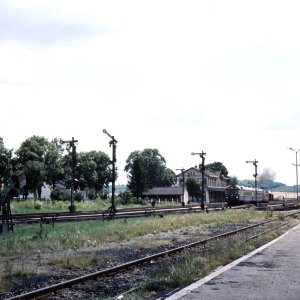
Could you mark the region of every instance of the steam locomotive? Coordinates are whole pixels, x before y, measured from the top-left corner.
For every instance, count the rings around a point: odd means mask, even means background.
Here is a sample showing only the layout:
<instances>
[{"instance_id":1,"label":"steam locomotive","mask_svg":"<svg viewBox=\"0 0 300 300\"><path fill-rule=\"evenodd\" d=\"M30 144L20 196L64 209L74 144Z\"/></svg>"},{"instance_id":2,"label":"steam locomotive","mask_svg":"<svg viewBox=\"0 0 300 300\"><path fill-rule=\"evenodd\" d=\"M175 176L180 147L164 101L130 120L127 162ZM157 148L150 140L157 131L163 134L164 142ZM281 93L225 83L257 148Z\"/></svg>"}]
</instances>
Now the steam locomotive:
<instances>
[{"instance_id":1,"label":"steam locomotive","mask_svg":"<svg viewBox=\"0 0 300 300\"><path fill-rule=\"evenodd\" d=\"M228 204L229 205L233 205L246 204L250 203L255 204L259 203L268 202L273 199L273 194L268 191L262 189L246 187L237 185L230 185L226 187L225 192L225 199Z\"/></svg>"}]
</instances>

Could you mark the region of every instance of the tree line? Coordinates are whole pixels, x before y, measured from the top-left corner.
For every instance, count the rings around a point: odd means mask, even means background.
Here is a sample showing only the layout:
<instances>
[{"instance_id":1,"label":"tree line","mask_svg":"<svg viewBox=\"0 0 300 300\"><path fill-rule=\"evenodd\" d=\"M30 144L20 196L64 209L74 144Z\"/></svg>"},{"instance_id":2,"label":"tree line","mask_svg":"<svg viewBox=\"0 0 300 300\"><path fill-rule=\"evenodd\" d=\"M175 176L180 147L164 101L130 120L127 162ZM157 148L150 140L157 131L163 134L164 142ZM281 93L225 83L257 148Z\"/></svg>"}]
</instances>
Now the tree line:
<instances>
[{"instance_id":1,"label":"tree line","mask_svg":"<svg viewBox=\"0 0 300 300\"><path fill-rule=\"evenodd\" d=\"M0 137L0 188L9 184L12 175L16 170L20 170L24 171L26 179L26 185L21 192L25 199L32 192L35 198L41 198L42 187L46 184L50 185L54 191L57 183L63 183L67 189L70 189L73 181L74 191L87 191L92 195L102 195L112 181L117 179L118 173L115 174L116 178L112 178L112 163L108 155L102 151L76 152L76 145L75 148L75 157L70 145L62 142L61 139L56 138L50 141L44 137L35 135L23 141L18 149L7 149L4 144L3 138ZM148 148L141 151L132 151L126 161L125 170L127 174L128 181L127 186L132 196L139 198L145 190L150 189L156 186L171 186L177 182L176 174L171 169L167 168L165 158L161 155L157 149Z\"/></svg>"},{"instance_id":2,"label":"tree line","mask_svg":"<svg viewBox=\"0 0 300 300\"><path fill-rule=\"evenodd\" d=\"M109 156L101 151L77 152L75 159L76 161L75 172L72 177L72 172L71 163L73 158L71 149L60 140L56 138L50 141L44 137L35 135L22 142L19 148L15 150L6 148L2 139L0 136L0 186L4 184L4 186L9 184L12 175L16 170L20 170L24 171L26 179L26 184L21 193L26 199L29 193L33 193L35 198L41 198L41 191L45 183L51 186L54 191L58 181L62 183L69 189L72 183L72 178L74 178L74 188L77 190L83 190L87 189L99 194L112 180L111 164Z\"/></svg>"},{"instance_id":3,"label":"tree line","mask_svg":"<svg viewBox=\"0 0 300 300\"><path fill-rule=\"evenodd\" d=\"M12 175L15 171L20 170L24 171L27 183L20 193L26 198L30 192L36 198L41 198L42 187L46 184L50 185L53 191L59 193L55 188L58 183L63 183L67 190L71 188L72 182L75 191L86 191L90 199L96 198L98 195L103 196L112 180L117 180L118 174L115 174L116 178L113 178L112 169L112 162L109 156L105 152L93 150L86 152L77 152L75 146L75 157L71 145L61 141L61 139L56 138L49 141L46 137L34 135L22 142L19 148L15 150L6 148L4 144L3 138L0 137L0 188L9 184ZM147 148L141 151L135 151L131 152L126 161L124 170L127 174L127 191L122 196L125 198L131 197L140 198L143 192L155 187L169 187L177 183L177 177L173 170L167 167L165 158L154 148ZM192 196L199 197L201 190L201 182L191 177L186 180L185 184L189 194ZM221 172L221 175L228 177L228 172L226 167L220 162L205 165L205 169L214 172ZM264 180L260 178L259 182L261 186L268 185L268 188L274 188L274 182L270 180ZM230 177L230 184L242 184L247 185L246 181L238 181L236 177ZM72 171L72 163L75 167Z\"/></svg>"}]
</instances>

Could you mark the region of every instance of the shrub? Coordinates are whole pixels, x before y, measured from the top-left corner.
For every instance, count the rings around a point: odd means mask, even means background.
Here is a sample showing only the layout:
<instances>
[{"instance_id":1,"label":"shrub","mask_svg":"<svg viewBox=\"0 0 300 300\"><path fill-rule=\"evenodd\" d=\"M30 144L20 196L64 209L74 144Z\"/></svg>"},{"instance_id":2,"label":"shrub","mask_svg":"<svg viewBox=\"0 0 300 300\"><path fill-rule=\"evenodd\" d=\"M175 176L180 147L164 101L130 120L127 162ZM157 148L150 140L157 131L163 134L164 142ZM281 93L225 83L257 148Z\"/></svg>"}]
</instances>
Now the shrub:
<instances>
[{"instance_id":1,"label":"shrub","mask_svg":"<svg viewBox=\"0 0 300 300\"><path fill-rule=\"evenodd\" d=\"M34 207L36 210L40 210L42 206L41 203L37 202L35 202Z\"/></svg>"},{"instance_id":2,"label":"shrub","mask_svg":"<svg viewBox=\"0 0 300 300\"><path fill-rule=\"evenodd\" d=\"M91 200L95 200L97 198L97 194L95 190L94 189L90 189L87 194L88 199Z\"/></svg>"},{"instance_id":3,"label":"shrub","mask_svg":"<svg viewBox=\"0 0 300 300\"><path fill-rule=\"evenodd\" d=\"M118 198L119 203L123 205L131 204L132 194L130 190L126 190L123 192L119 193Z\"/></svg>"},{"instance_id":4,"label":"shrub","mask_svg":"<svg viewBox=\"0 0 300 300\"><path fill-rule=\"evenodd\" d=\"M79 192L75 192L74 196L74 200L79 201L83 201L84 199L84 194L82 192L78 191Z\"/></svg>"},{"instance_id":5,"label":"shrub","mask_svg":"<svg viewBox=\"0 0 300 300\"><path fill-rule=\"evenodd\" d=\"M52 189L50 196L51 200L60 200L58 201L66 200L70 200L70 191L56 188L53 191Z\"/></svg>"}]
</instances>

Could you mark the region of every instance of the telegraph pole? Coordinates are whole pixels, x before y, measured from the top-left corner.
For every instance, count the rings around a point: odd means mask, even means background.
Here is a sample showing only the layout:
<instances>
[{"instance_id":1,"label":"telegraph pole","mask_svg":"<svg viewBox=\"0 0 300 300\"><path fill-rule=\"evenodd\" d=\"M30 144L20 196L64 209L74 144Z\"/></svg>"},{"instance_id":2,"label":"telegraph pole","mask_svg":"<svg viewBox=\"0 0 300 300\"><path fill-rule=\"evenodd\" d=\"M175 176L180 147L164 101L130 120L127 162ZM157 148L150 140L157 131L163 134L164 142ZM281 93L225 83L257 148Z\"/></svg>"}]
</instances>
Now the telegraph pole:
<instances>
[{"instance_id":1,"label":"telegraph pole","mask_svg":"<svg viewBox=\"0 0 300 300\"><path fill-rule=\"evenodd\" d=\"M246 161L246 163L252 163L255 167L255 173L253 174L255 181L255 200L257 205L257 174L258 176L257 171L257 167L258 161L256 159L253 161Z\"/></svg>"},{"instance_id":2,"label":"telegraph pole","mask_svg":"<svg viewBox=\"0 0 300 300\"><path fill-rule=\"evenodd\" d=\"M290 150L294 151L296 155L296 164L292 164L296 167L296 191L297 205L298 203L298 165L299 167L298 162L297 155L300 150L300 149L296 150L290 147L286 147Z\"/></svg>"},{"instance_id":3,"label":"telegraph pole","mask_svg":"<svg viewBox=\"0 0 300 300\"><path fill-rule=\"evenodd\" d=\"M184 199L185 183L185 179L184 170L186 169L182 168L181 169L177 169L175 170L180 170L182 174L182 180L183 178L182 183L182 199L181 203L183 207L185 204Z\"/></svg>"},{"instance_id":4,"label":"telegraph pole","mask_svg":"<svg viewBox=\"0 0 300 300\"><path fill-rule=\"evenodd\" d=\"M115 166L116 160L116 148L117 140L104 129L103 128L103 133L104 133L110 137L111 139L109 143L110 148L112 145L112 162L111 160L112 166L112 190L111 207L107 210L109 210L111 217L113 217L116 211L115 200L115 188L116 170Z\"/></svg>"},{"instance_id":5,"label":"telegraph pole","mask_svg":"<svg viewBox=\"0 0 300 300\"><path fill-rule=\"evenodd\" d=\"M204 208L205 191L205 157L206 153L203 152L203 149L201 153L196 153L192 152L191 155L199 155L202 160L201 165L199 165L199 169L201 170L202 182L202 190L201 205L201 209L204 210L205 206Z\"/></svg>"},{"instance_id":6,"label":"telegraph pole","mask_svg":"<svg viewBox=\"0 0 300 300\"><path fill-rule=\"evenodd\" d=\"M76 148L75 143L79 142L77 141L79 140L75 140L73 136L71 140L63 141L62 139L61 142L63 144L68 144L68 146L71 150L71 157L72 155L71 162L71 204L69 208L70 212L73 213L75 212L76 208L74 205L74 195L73 197L74 191L74 183L75 177L74 179L75 174L76 162Z\"/></svg>"}]
</instances>

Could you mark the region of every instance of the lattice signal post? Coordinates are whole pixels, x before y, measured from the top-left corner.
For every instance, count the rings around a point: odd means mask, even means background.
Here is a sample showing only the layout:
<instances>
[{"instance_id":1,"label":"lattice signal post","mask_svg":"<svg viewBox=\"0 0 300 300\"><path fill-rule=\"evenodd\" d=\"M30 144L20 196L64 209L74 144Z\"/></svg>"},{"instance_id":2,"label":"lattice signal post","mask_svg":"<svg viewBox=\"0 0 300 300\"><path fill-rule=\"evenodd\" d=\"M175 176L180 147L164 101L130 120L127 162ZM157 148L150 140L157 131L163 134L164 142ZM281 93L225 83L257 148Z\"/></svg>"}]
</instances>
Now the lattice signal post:
<instances>
[{"instance_id":1,"label":"lattice signal post","mask_svg":"<svg viewBox=\"0 0 300 300\"><path fill-rule=\"evenodd\" d=\"M255 173L253 174L255 181L255 200L257 205L257 174L258 176L257 169L258 161L256 159L253 161L246 161L246 163L252 163L255 167Z\"/></svg>"},{"instance_id":2,"label":"lattice signal post","mask_svg":"<svg viewBox=\"0 0 300 300\"><path fill-rule=\"evenodd\" d=\"M115 187L116 173L116 169L115 165L116 161L116 148L117 140L104 129L103 128L103 133L110 137L111 141L110 139L109 146L111 147L112 145L112 162L111 160L112 166L112 192L111 203L111 207L108 209L111 216L112 217L113 217L116 211L115 198Z\"/></svg>"},{"instance_id":3,"label":"lattice signal post","mask_svg":"<svg viewBox=\"0 0 300 300\"><path fill-rule=\"evenodd\" d=\"M71 149L71 157L72 155L71 164L71 204L69 207L70 212L73 213L75 212L76 208L74 205L74 183L75 177L74 179L75 174L76 162L76 148L75 143L79 142L77 141L79 140L75 140L73 136L72 139L73 140L67 140L65 141L61 140L61 144L68 144L68 148Z\"/></svg>"},{"instance_id":4,"label":"lattice signal post","mask_svg":"<svg viewBox=\"0 0 300 300\"><path fill-rule=\"evenodd\" d=\"M204 207L205 193L205 156L207 154L203 152L203 149L201 153L196 153L192 152L191 155L199 155L202 160L201 165L199 165L199 169L201 170L202 182L202 190L201 205L201 209L204 210L205 206Z\"/></svg>"},{"instance_id":5,"label":"lattice signal post","mask_svg":"<svg viewBox=\"0 0 300 300\"><path fill-rule=\"evenodd\" d=\"M298 203L298 165L299 167L298 162L297 155L300 150L300 149L296 150L290 147L286 147L290 150L294 151L296 155L296 162L294 165L292 162L292 166L293 164L296 168L296 189L297 205Z\"/></svg>"}]
</instances>

